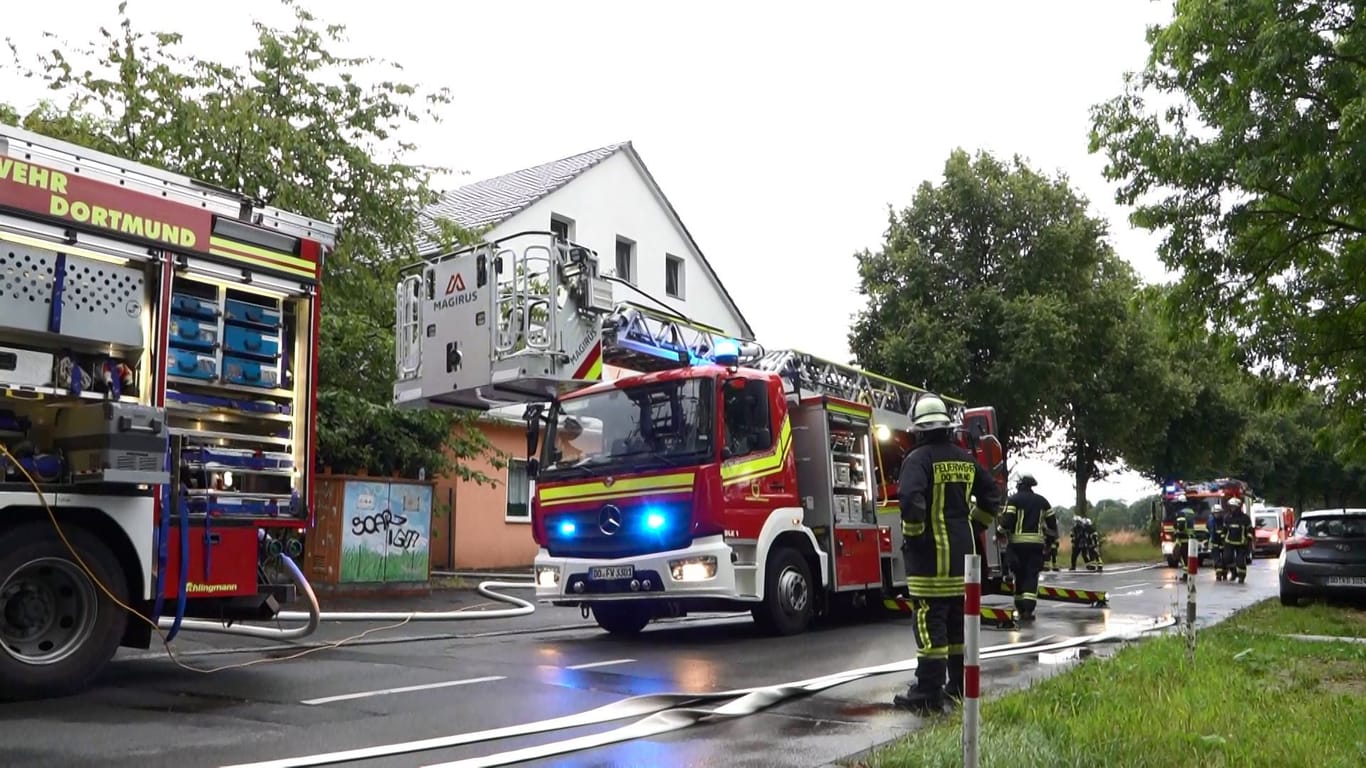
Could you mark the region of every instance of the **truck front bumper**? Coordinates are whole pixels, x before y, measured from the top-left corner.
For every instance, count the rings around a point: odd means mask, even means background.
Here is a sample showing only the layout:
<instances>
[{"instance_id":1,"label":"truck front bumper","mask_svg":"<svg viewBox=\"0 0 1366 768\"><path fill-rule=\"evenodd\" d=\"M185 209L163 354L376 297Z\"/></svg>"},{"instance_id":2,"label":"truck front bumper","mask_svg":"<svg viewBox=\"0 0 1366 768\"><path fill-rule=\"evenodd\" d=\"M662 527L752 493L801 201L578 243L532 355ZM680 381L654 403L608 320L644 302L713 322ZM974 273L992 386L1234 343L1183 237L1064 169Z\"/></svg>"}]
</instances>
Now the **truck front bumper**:
<instances>
[{"instance_id":1,"label":"truck front bumper","mask_svg":"<svg viewBox=\"0 0 1366 768\"><path fill-rule=\"evenodd\" d=\"M694 541L690 546L672 551L615 559L556 557L543 548L538 551L533 568L536 580L536 599L542 602L590 602L599 600L708 598L734 599L738 597L731 549L719 535Z\"/></svg>"}]
</instances>

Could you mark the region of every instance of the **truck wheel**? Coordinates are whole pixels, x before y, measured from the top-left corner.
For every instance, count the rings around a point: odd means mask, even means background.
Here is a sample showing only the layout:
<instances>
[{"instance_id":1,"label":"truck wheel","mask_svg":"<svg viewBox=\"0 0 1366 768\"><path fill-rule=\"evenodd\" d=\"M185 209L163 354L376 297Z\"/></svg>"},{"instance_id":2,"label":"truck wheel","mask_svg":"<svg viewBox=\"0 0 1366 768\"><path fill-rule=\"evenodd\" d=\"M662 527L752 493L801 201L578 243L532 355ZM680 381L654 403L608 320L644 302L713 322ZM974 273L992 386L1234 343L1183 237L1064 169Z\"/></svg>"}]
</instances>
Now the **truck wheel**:
<instances>
[{"instance_id":1,"label":"truck wheel","mask_svg":"<svg viewBox=\"0 0 1366 768\"><path fill-rule=\"evenodd\" d=\"M25 699L68 695L86 688L112 658L120 644L128 617L125 610L112 603L79 565L48 523L25 525L0 535L0 699ZM62 531L90 570L122 603L128 601L126 578L116 558L95 536L76 526L67 526Z\"/></svg>"},{"instance_id":2,"label":"truck wheel","mask_svg":"<svg viewBox=\"0 0 1366 768\"><path fill-rule=\"evenodd\" d=\"M793 635L805 631L812 620L814 595L810 570L805 558L795 549L784 547L772 552L767 562L763 603L753 608L751 612L756 622L763 631L779 635Z\"/></svg>"},{"instance_id":3,"label":"truck wheel","mask_svg":"<svg viewBox=\"0 0 1366 768\"><path fill-rule=\"evenodd\" d=\"M651 620L651 614L641 605L636 605L629 602L592 604L592 610L595 620L601 628L612 634L623 635L634 635L640 633Z\"/></svg>"}]
</instances>

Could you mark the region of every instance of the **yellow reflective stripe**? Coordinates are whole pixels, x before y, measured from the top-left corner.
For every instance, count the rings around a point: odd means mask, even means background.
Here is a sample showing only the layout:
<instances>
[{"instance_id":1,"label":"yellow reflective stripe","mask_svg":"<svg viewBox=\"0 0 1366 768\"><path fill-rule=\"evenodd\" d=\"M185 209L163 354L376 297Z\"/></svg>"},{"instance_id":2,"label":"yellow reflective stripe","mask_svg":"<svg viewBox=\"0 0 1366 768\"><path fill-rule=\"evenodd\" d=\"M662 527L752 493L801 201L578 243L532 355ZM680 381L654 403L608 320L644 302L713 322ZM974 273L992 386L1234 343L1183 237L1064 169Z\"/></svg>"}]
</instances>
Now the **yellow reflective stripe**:
<instances>
[{"instance_id":1,"label":"yellow reflective stripe","mask_svg":"<svg viewBox=\"0 0 1366 768\"><path fill-rule=\"evenodd\" d=\"M902 532L904 536L920 536L924 534L925 528L925 523L910 523L903 521L902 526Z\"/></svg>"},{"instance_id":2,"label":"yellow reflective stripe","mask_svg":"<svg viewBox=\"0 0 1366 768\"><path fill-rule=\"evenodd\" d=\"M1011 543L1037 543L1041 544L1045 541L1043 535L1038 533L1015 533L1010 536Z\"/></svg>"},{"instance_id":3,"label":"yellow reflective stripe","mask_svg":"<svg viewBox=\"0 0 1366 768\"><path fill-rule=\"evenodd\" d=\"M978 507L974 503L970 510L970 517L975 521L984 526L990 526L995 518L988 512Z\"/></svg>"},{"instance_id":4,"label":"yellow reflective stripe","mask_svg":"<svg viewBox=\"0 0 1366 768\"><path fill-rule=\"evenodd\" d=\"M872 413L871 408L860 408L840 403L830 402L826 401L826 408L830 411L859 418L870 418Z\"/></svg>"},{"instance_id":5,"label":"yellow reflective stripe","mask_svg":"<svg viewBox=\"0 0 1366 768\"><path fill-rule=\"evenodd\" d=\"M724 486L748 481L780 472L792 448L792 436L790 420L786 415L783 420L777 447L770 453L754 458L745 458L723 464L720 470Z\"/></svg>"},{"instance_id":6,"label":"yellow reflective stripe","mask_svg":"<svg viewBox=\"0 0 1366 768\"><path fill-rule=\"evenodd\" d=\"M210 242L211 246L233 251L239 254L259 257L264 259L294 266L310 271L314 271L316 266L313 262L290 254L263 248L227 238L212 235Z\"/></svg>"},{"instance_id":7,"label":"yellow reflective stripe","mask_svg":"<svg viewBox=\"0 0 1366 768\"><path fill-rule=\"evenodd\" d=\"M646 477L616 479L610 486L601 480L568 485L537 489L541 502L562 502L601 496L630 496L644 493L666 491L675 492L692 489L695 473L686 472Z\"/></svg>"},{"instance_id":8,"label":"yellow reflective stripe","mask_svg":"<svg viewBox=\"0 0 1366 768\"><path fill-rule=\"evenodd\" d=\"M947 577L949 573L949 559L951 555L951 550L944 512L944 483L936 481L933 494L934 498L930 519L930 523L934 530L934 535L936 554L936 575L940 577Z\"/></svg>"},{"instance_id":9,"label":"yellow reflective stripe","mask_svg":"<svg viewBox=\"0 0 1366 768\"><path fill-rule=\"evenodd\" d=\"M932 597L955 597L963 595L965 590L963 579L959 577L917 576L907 576L907 585L910 592L913 596L925 598Z\"/></svg>"},{"instance_id":10,"label":"yellow reflective stripe","mask_svg":"<svg viewBox=\"0 0 1366 768\"><path fill-rule=\"evenodd\" d=\"M951 656L964 654L964 644L948 644L948 655Z\"/></svg>"}]
</instances>

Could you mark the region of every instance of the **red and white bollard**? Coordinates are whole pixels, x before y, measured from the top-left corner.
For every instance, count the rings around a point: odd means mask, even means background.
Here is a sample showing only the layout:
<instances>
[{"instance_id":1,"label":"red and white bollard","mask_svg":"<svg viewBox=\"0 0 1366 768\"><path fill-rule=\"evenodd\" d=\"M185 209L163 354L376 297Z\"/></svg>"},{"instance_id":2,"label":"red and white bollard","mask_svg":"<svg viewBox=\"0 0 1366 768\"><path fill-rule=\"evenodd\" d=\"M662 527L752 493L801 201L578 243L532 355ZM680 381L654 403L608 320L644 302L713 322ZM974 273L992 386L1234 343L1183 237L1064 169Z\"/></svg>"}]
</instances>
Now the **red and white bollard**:
<instances>
[{"instance_id":1,"label":"red and white bollard","mask_svg":"<svg viewBox=\"0 0 1366 768\"><path fill-rule=\"evenodd\" d=\"M963 738L962 742L965 768L976 768L979 764L979 736L980 720L979 699L980 691L979 640L981 612L981 575L980 556L968 554L965 558L964 635L963 722Z\"/></svg>"}]
</instances>

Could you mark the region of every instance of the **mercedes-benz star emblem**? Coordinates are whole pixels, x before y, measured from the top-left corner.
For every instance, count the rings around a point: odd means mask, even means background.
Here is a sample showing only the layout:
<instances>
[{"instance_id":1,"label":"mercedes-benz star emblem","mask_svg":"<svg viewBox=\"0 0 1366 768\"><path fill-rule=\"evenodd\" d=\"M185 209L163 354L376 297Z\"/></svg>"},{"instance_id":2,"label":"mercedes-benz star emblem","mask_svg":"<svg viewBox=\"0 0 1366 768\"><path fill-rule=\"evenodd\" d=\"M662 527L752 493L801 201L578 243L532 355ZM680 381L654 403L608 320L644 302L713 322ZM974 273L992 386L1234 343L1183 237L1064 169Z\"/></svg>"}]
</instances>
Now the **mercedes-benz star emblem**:
<instances>
[{"instance_id":1,"label":"mercedes-benz star emblem","mask_svg":"<svg viewBox=\"0 0 1366 768\"><path fill-rule=\"evenodd\" d=\"M601 509L599 517L599 528L605 535L610 536L621 530L623 522L622 512L616 505L608 504Z\"/></svg>"}]
</instances>

